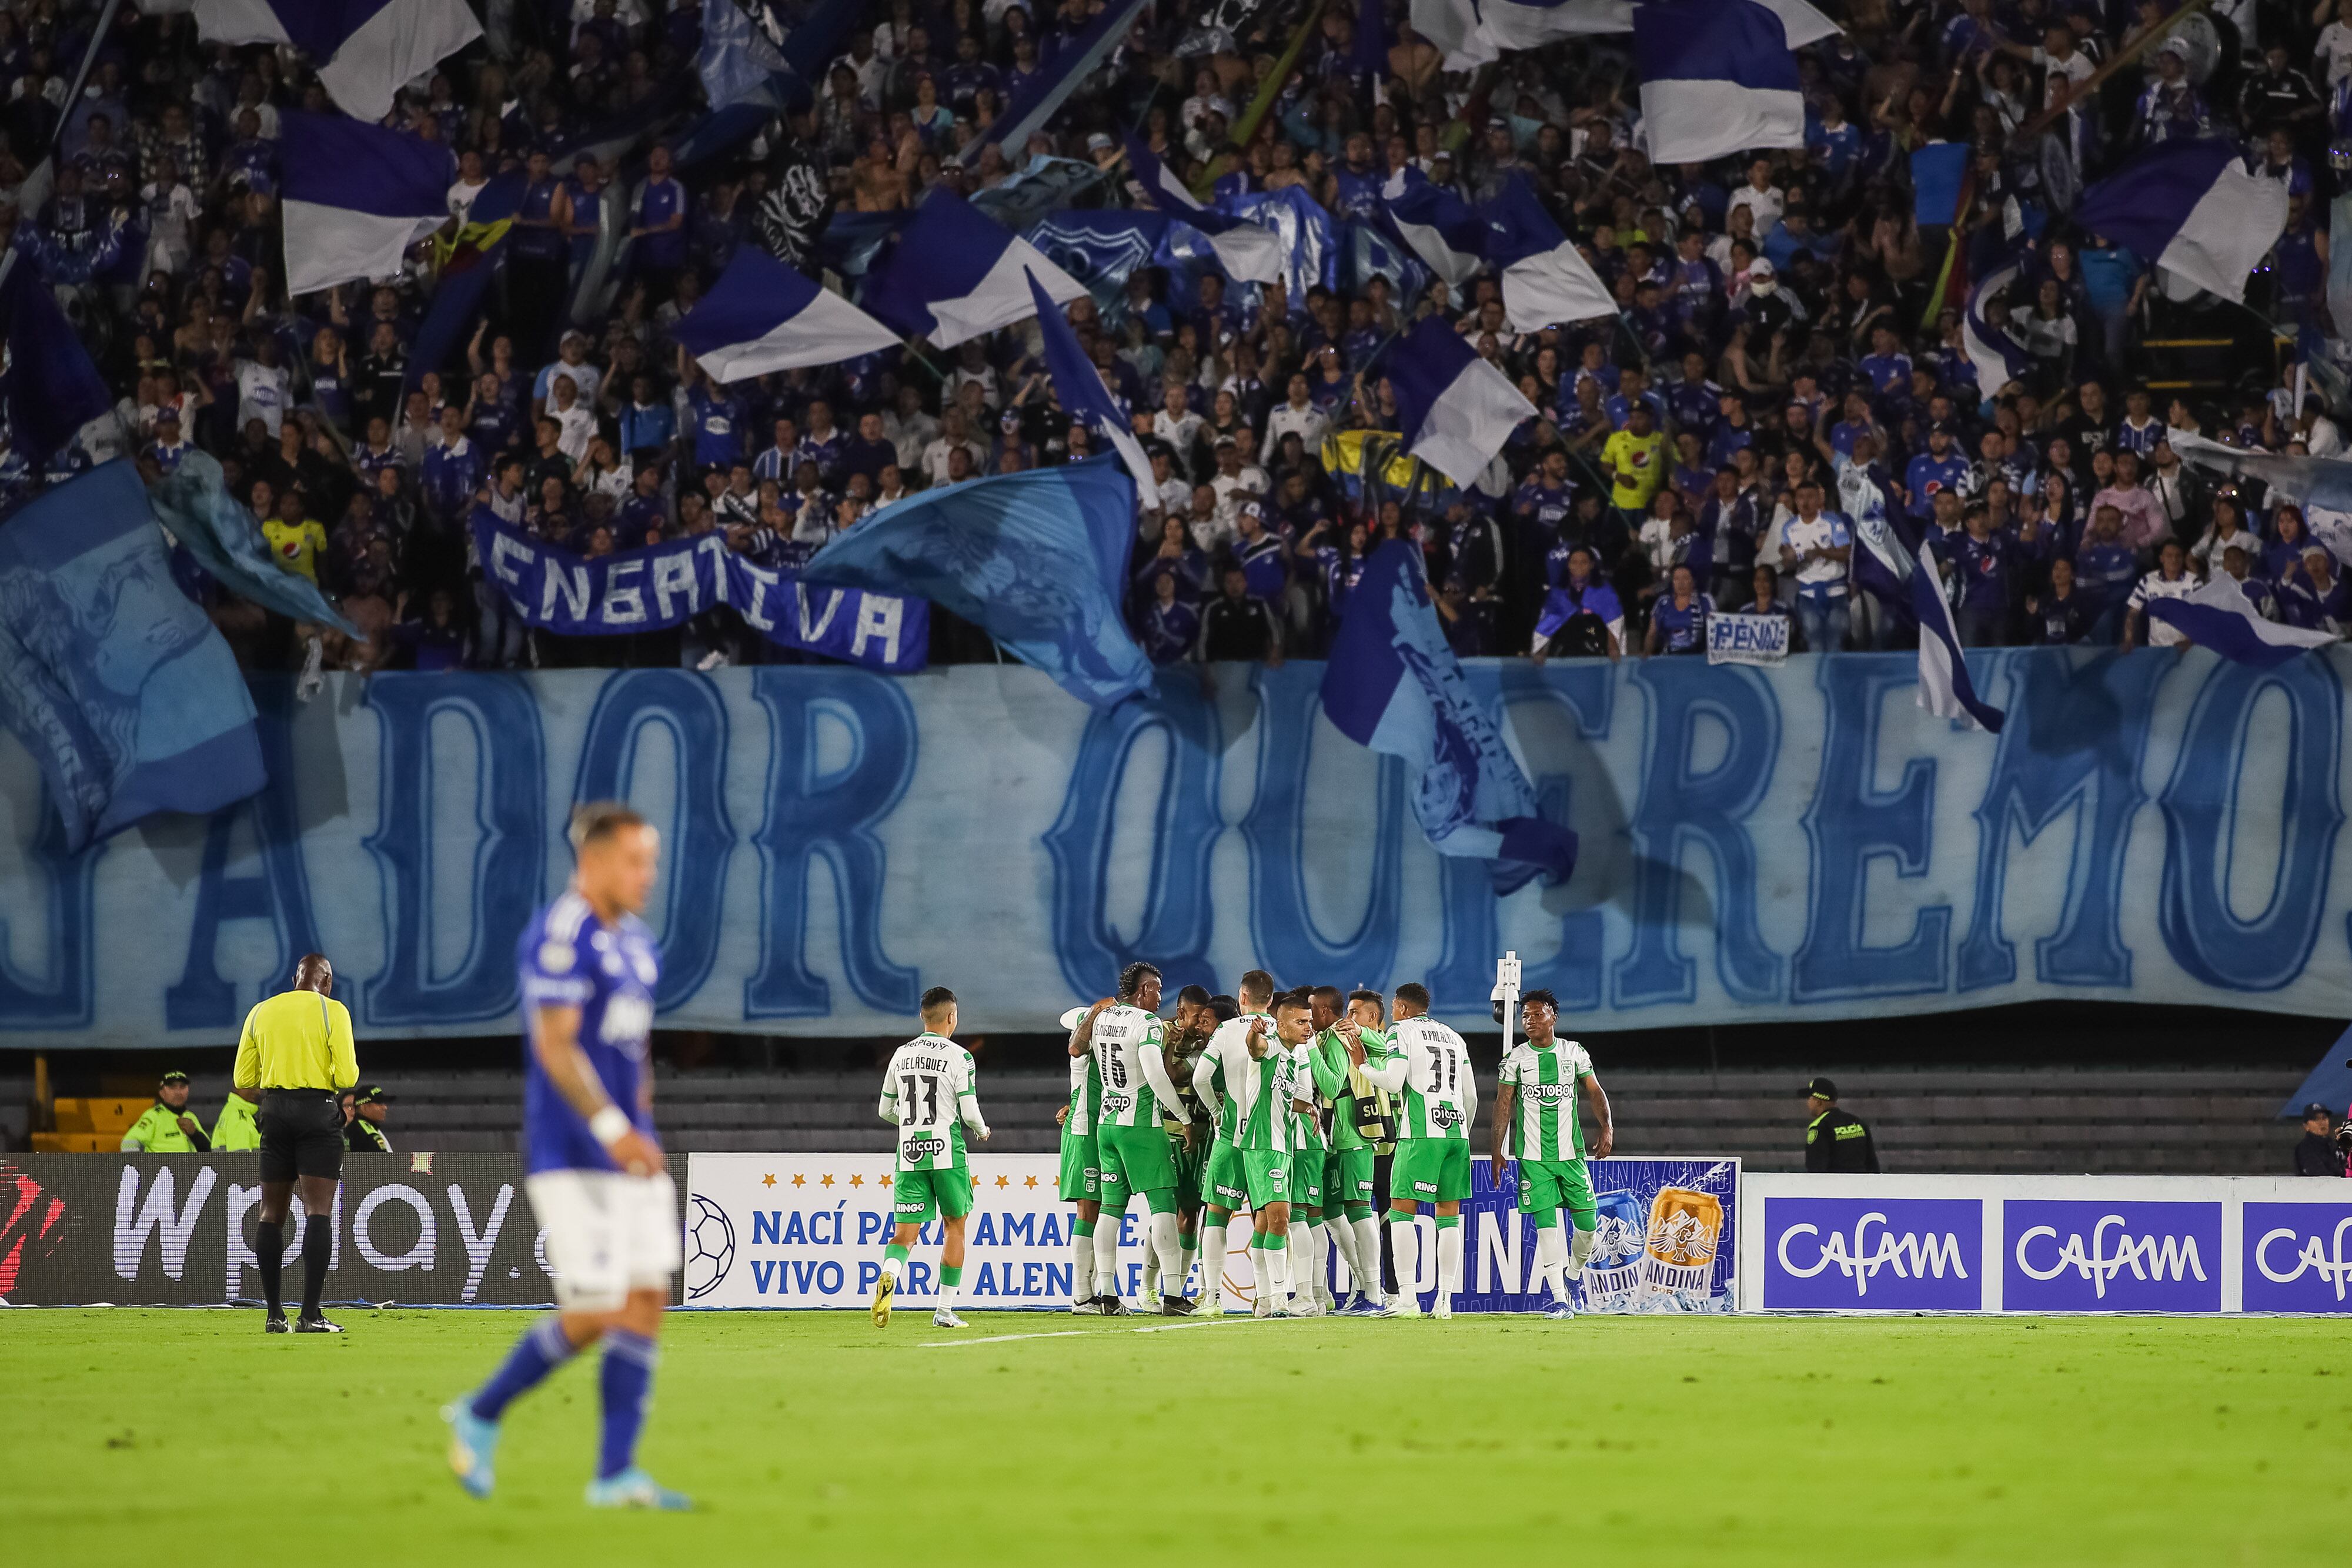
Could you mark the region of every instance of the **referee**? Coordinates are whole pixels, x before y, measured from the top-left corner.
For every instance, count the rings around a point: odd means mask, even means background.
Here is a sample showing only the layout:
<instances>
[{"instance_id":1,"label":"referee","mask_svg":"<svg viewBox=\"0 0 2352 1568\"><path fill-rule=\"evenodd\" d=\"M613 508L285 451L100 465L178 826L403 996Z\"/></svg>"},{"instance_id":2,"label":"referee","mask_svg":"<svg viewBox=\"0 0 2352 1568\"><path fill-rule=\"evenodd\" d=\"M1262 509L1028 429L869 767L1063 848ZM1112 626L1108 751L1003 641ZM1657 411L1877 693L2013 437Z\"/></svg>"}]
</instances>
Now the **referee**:
<instances>
[{"instance_id":1,"label":"referee","mask_svg":"<svg viewBox=\"0 0 2352 1568\"><path fill-rule=\"evenodd\" d=\"M267 1303L266 1333L290 1332L283 1314L280 1277L285 1248L284 1225L298 1180L306 1218L303 1238L304 1287L302 1309L291 1333L341 1333L320 1308L333 1243L333 1204L345 1149L338 1092L356 1084L358 1074L352 1023L344 1005L331 998L333 973L328 958L313 952L298 961L290 990L257 1003L246 1019L234 1071L234 1085L240 1091L258 1090L261 1098L257 1115L261 1189L256 1250Z\"/></svg>"}]
</instances>

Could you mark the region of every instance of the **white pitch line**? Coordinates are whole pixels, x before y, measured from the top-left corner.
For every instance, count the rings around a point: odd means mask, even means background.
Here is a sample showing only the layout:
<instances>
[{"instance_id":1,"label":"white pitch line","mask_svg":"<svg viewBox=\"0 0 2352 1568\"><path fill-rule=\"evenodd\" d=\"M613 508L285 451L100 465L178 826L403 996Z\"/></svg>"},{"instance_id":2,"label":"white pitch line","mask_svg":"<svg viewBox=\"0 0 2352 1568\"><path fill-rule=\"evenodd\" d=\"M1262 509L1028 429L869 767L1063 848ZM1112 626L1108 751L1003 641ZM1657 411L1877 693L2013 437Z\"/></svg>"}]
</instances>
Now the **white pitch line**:
<instances>
[{"instance_id":1,"label":"white pitch line","mask_svg":"<svg viewBox=\"0 0 2352 1568\"><path fill-rule=\"evenodd\" d=\"M1090 1330L1068 1330L995 1335L977 1338L922 1342L919 1348L939 1348L978 1345L1065 1337L1092 1337L1107 1331ZM1229 1322L1238 1324L1257 1322L1289 1322L1295 1319L1261 1319L1235 1315L1225 1318L1206 1318L1173 1323L1136 1326L1123 1332L1149 1333L1210 1326Z\"/></svg>"}]
</instances>

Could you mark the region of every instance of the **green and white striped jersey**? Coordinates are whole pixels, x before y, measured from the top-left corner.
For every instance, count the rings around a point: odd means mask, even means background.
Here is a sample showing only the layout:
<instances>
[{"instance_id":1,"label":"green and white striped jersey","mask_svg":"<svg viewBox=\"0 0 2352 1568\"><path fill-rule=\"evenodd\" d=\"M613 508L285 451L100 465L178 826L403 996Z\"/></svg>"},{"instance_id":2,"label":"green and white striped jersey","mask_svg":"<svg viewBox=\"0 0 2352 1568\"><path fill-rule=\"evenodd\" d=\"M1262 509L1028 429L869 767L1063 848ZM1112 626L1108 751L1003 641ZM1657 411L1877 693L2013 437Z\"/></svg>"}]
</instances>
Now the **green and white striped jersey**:
<instances>
[{"instance_id":1,"label":"green and white striped jersey","mask_svg":"<svg viewBox=\"0 0 2352 1568\"><path fill-rule=\"evenodd\" d=\"M1557 1039L1541 1048L1525 1040L1513 1044L1501 1064L1497 1084L1514 1089L1516 1099L1511 1129L1512 1153L1523 1159L1563 1162L1583 1157L1585 1152L1577 1108L1578 1087L1593 1073L1590 1054L1578 1041Z\"/></svg>"},{"instance_id":2,"label":"green and white striped jersey","mask_svg":"<svg viewBox=\"0 0 2352 1568\"><path fill-rule=\"evenodd\" d=\"M1109 1008L1097 1018L1091 1038L1092 1052L1098 1065L1101 1086L1097 1126L1144 1127L1155 1125L1163 1109L1181 1116L1181 1103L1167 1074L1164 1056L1165 1027L1161 1019L1149 1011L1125 1005Z\"/></svg>"},{"instance_id":3,"label":"green and white striped jersey","mask_svg":"<svg viewBox=\"0 0 2352 1568\"><path fill-rule=\"evenodd\" d=\"M1320 1117L1320 1106L1334 1090L1345 1092L1345 1074L1333 1071L1325 1061L1318 1040L1313 1038L1289 1051L1289 1082L1286 1092L1290 1099L1317 1108L1301 1116L1294 1111L1294 1150L1321 1152L1327 1145Z\"/></svg>"},{"instance_id":4,"label":"green and white striped jersey","mask_svg":"<svg viewBox=\"0 0 2352 1568\"><path fill-rule=\"evenodd\" d=\"M879 1102L879 1116L898 1125L898 1170L965 1169L965 1128L983 1137L988 1130L976 1102L974 1063L969 1051L943 1037L927 1032L900 1046L891 1058Z\"/></svg>"},{"instance_id":5,"label":"green and white striped jersey","mask_svg":"<svg viewBox=\"0 0 2352 1568\"><path fill-rule=\"evenodd\" d=\"M1466 1046L1454 1030L1424 1015L1395 1023L1386 1060L1371 1066L1368 1043L1368 1082L1402 1095L1398 1134L1400 1141L1417 1138L1468 1140L1478 1096Z\"/></svg>"},{"instance_id":6,"label":"green and white striped jersey","mask_svg":"<svg viewBox=\"0 0 2352 1568\"><path fill-rule=\"evenodd\" d=\"M1266 1014L1244 1014L1219 1025L1195 1069L1195 1084L1218 1082L1223 1094L1219 1137L1238 1149L1289 1152L1292 1147L1292 1117L1286 1098L1278 1091L1286 1086L1287 1050L1276 1034L1274 1020ZM1268 1051L1263 1061L1252 1058L1247 1042L1252 1019L1263 1019Z\"/></svg>"},{"instance_id":7,"label":"green and white striped jersey","mask_svg":"<svg viewBox=\"0 0 2352 1568\"><path fill-rule=\"evenodd\" d=\"M1095 1058L1090 1053L1071 1058L1070 1075L1071 1080L1070 1113L1065 1124L1066 1131L1073 1135L1089 1136L1094 1134L1099 1114L1100 1078Z\"/></svg>"}]
</instances>

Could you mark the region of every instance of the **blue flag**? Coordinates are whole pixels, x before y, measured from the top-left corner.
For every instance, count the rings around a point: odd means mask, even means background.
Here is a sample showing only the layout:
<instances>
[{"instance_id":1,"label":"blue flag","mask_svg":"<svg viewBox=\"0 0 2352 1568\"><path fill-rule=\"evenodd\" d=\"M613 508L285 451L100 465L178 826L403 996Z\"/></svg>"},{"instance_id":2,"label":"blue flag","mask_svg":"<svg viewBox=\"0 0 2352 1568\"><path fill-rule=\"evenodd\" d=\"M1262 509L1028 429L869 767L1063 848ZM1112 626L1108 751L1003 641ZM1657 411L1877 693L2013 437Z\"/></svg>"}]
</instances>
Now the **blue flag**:
<instances>
[{"instance_id":1,"label":"blue flag","mask_svg":"<svg viewBox=\"0 0 2352 1568\"><path fill-rule=\"evenodd\" d=\"M208 812L254 794L266 783L252 701L226 642L172 579L165 546L133 464L119 459L42 494L0 528L0 721L24 743L40 767L70 852L157 811Z\"/></svg>"},{"instance_id":2,"label":"blue flag","mask_svg":"<svg viewBox=\"0 0 2352 1568\"><path fill-rule=\"evenodd\" d=\"M505 260L507 240L529 183L527 171L518 168L494 176L477 196L461 228L443 256L439 280L411 350L405 390L415 391L425 371L451 370L475 322L481 299Z\"/></svg>"},{"instance_id":3,"label":"blue flag","mask_svg":"<svg viewBox=\"0 0 2352 1568\"><path fill-rule=\"evenodd\" d=\"M1497 894L1509 894L1538 876L1556 883L1571 875L1577 856L1577 835L1539 817L1532 788L1493 719L1471 690L1446 641L1429 596L1419 549L1406 540L1391 540L1376 549L1349 601L1327 666L1320 693L1326 715L1339 731L1373 750L1402 758L1422 770L1414 792L1414 811L1431 844L1442 854L1486 859Z\"/></svg>"},{"instance_id":4,"label":"blue flag","mask_svg":"<svg viewBox=\"0 0 2352 1568\"><path fill-rule=\"evenodd\" d=\"M1108 442L1119 455L1139 488L1153 483L1150 461L1094 364L1088 360L1059 307L1054 304L1034 274L1029 277L1041 331L1043 358L1060 406L1074 422L1084 425L1097 437Z\"/></svg>"},{"instance_id":5,"label":"blue flag","mask_svg":"<svg viewBox=\"0 0 2352 1568\"><path fill-rule=\"evenodd\" d=\"M107 387L65 317L40 269L21 254L10 253L0 263L0 329L9 347L9 367L0 377L0 401L17 445L37 468L73 439L82 425L108 412L113 404Z\"/></svg>"},{"instance_id":6,"label":"blue flag","mask_svg":"<svg viewBox=\"0 0 2352 1568\"><path fill-rule=\"evenodd\" d=\"M257 517L227 490L224 472L216 459L199 450L192 450L149 493L157 517L202 568L236 594L298 622L323 622L356 638L361 631L329 602L313 580L278 566Z\"/></svg>"},{"instance_id":7,"label":"blue flag","mask_svg":"<svg viewBox=\"0 0 2352 1568\"><path fill-rule=\"evenodd\" d=\"M1097 706L1111 706L1150 686L1153 668L1125 623L1120 609L1135 507L1135 486L1115 457L1104 455L1074 465L1001 475L926 491L871 514L822 548L805 569L810 580L923 597L983 628L1003 648L1048 674L1067 692Z\"/></svg>"},{"instance_id":8,"label":"blue flag","mask_svg":"<svg viewBox=\"0 0 2352 1568\"><path fill-rule=\"evenodd\" d=\"M976 165L984 146L994 141L1015 152L1024 148L1030 135L1045 124L1063 102L1125 38L1146 0L1109 0L1084 28L1069 38L1013 94L1001 113L963 152L961 159L968 168Z\"/></svg>"}]
</instances>

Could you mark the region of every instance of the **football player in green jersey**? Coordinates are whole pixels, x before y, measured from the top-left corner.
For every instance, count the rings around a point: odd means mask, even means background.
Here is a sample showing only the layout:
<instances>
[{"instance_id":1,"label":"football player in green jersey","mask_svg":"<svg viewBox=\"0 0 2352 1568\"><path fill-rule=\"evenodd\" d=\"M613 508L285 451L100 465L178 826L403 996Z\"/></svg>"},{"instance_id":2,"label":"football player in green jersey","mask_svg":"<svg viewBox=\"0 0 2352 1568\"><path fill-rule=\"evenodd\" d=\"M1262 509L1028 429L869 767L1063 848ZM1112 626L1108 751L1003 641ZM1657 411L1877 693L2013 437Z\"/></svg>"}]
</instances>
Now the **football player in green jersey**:
<instances>
[{"instance_id":1,"label":"football player in green jersey","mask_svg":"<svg viewBox=\"0 0 2352 1568\"><path fill-rule=\"evenodd\" d=\"M1364 1134L1362 1109L1379 1106L1382 1099L1353 1063L1349 1040L1361 1038L1368 1051L1386 1052L1385 1002L1378 992L1360 988L1348 995L1346 1017L1324 1022L1315 1042L1330 1070L1340 1076L1340 1087L1329 1095L1330 1134L1323 1195L1325 1229L1352 1278L1351 1298L1335 1309L1344 1315L1371 1315L1383 1309L1380 1224L1373 1211L1375 1147ZM1313 995L1316 1019L1336 1008L1337 992L1323 987Z\"/></svg>"},{"instance_id":2,"label":"football player in green jersey","mask_svg":"<svg viewBox=\"0 0 2352 1568\"><path fill-rule=\"evenodd\" d=\"M1402 1096L1391 1178L1390 1227L1400 1290L1388 1312L1391 1316L1417 1318L1418 1203L1433 1204L1436 1214L1436 1292L1431 1316L1448 1320L1464 1273L1460 1204L1470 1196L1469 1133L1476 1113L1476 1085L1465 1045L1455 1031L1427 1016L1431 999L1424 986L1410 982L1396 988L1393 1009L1397 1026L1383 1060L1365 1066L1368 1083Z\"/></svg>"},{"instance_id":3,"label":"football player in green jersey","mask_svg":"<svg viewBox=\"0 0 2352 1568\"><path fill-rule=\"evenodd\" d=\"M1174 1196L1178 1172L1168 1136L1160 1127L1162 1110L1181 1124L1187 1145L1192 1137L1188 1113L1165 1072L1164 1024L1155 1012L1161 992L1161 977L1155 966L1135 961L1119 975L1118 999L1096 1004L1072 1049L1091 1051L1103 1083L1097 1126L1102 1196L1096 1236L1096 1276L1110 1275L1113 1288L1102 1308L1107 1316L1126 1312L1118 1287L1117 1250L1122 1218L1131 1195L1146 1199L1144 1292L1148 1300L1157 1285L1162 1312L1180 1312L1191 1310L1182 1298Z\"/></svg>"},{"instance_id":4,"label":"football player in green jersey","mask_svg":"<svg viewBox=\"0 0 2352 1568\"><path fill-rule=\"evenodd\" d=\"M897 1050L888 1066L877 1107L878 1115L898 1129L893 1207L896 1224L876 1286L870 1314L877 1328L888 1326L892 1301L922 1225L944 1216L944 1232L934 1324L949 1329L966 1326L957 1312L965 1251L965 1222L973 1206L972 1186L966 1160L966 1134L984 1143L991 1134L976 1101L972 1056L950 1039L959 1021L956 998L946 987L933 987L921 997L923 1032Z\"/></svg>"},{"instance_id":5,"label":"football player in green jersey","mask_svg":"<svg viewBox=\"0 0 2352 1568\"><path fill-rule=\"evenodd\" d=\"M1274 1300L1286 1297L1290 1103L1276 1092L1286 1077L1278 1021L1266 1011L1274 998L1275 982L1263 969L1245 973L1238 986L1239 1016L1218 1026L1194 1068L1194 1082L1204 1102L1218 1106L1218 1130L1203 1176L1202 1252L1214 1261L1201 1309L1211 1315L1222 1312L1222 1278L1226 1228L1234 1212L1245 1203L1253 1212L1252 1254L1257 1315L1271 1315ZM1304 1008L1294 1009L1297 1029L1303 1040L1307 1020Z\"/></svg>"},{"instance_id":6,"label":"football player in green jersey","mask_svg":"<svg viewBox=\"0 0 2352 1568\"><path fill-rule=\"evenodd\" d=\"M1202 1176L1213 1132L1213 1109L1202 1102L1192 1082L1193 1070L1219 1020L1207 990L1200 985L1188 985L1179 992L1175 1015L1166 1035L1166 1068L1197 1134L1188 1142L1172 1115L1163 1115L1162 1125L1170 1137L1177 1168L1176 1195L1180 1253L1180 1293L1187 1283L1198 1251Z\"/></svg>"},{"instance_id":7,"label":"football player in green jersey","mask_svg":"<svg viewBox=\"0 0 2352 1568\"><path fill-rule=\"evenodd\" d=\"M1081 1051L1081 1026L1090 1027L1093 1013L1084 1006L1066 1011L1060 1022L1069 1031L1071 1096L1055 1118L1061 1129L1057 1191L1061 1200L1076 1206L1072 1232L1072 1314L1089 1315L1102 1312L1106 1293L1116 1301L1115 1284L1094 1278L1095 1238L1099 1209L1099 1174L1097 1124L1100 1094L1100 1080L1092 1053Z\"/></svg>"},{"instance_id":8,"label":"football player in green jersey","mask_svg":"<svg viewBox=\"0 0 2352 1568\"><path fill-rule=\"evenodd\" d=\"M1613 1145L1613 1125L1608 1099L1594 1073L1590 1056L1579 1042L1556 1038L1557 999L1549 989L1536 989L1519 998L1528 1039L1508 1048L1502 1064L1491 1134L1491 1173L1498 1190L1504 1182L1507 1145L1518 1158L1518 1207L1535 1219L1538 1269L1554 1300L1548 1317L1573 1318L1570 1293L1593 1245L1597 1215L1575 1100L1580 1089L1600 1128L1592 1156L1605 1159ZM1574 1241L1562 1242L1558 1211L1565 1206L1570 1215Z\"/></svg>"},{"instance_id":9,"label":"football player in green jersey","mask_svg":"<svg viewBox=\"0 0 2352 1568\"><path fill-rule=\"evenodd\" d=\"M1337 1020L1339 993L1335 987L1322 986L1295 992L1308 1009L1308 1039L1290 1050L1295 1134L1291 1180L1292 1197L1288 1231L1288 1275L1301 1300L1299 1316L1321 1316L1337 1307L1327 1283L1332 1238L1325 1221L1338 1213L1337 1199L1325 1194L1329 1145L1322 1124L1323 1111L1346 1086L1345 1066L1327 1061L1319 1038Z\"/></svg>"}]
</instances>

